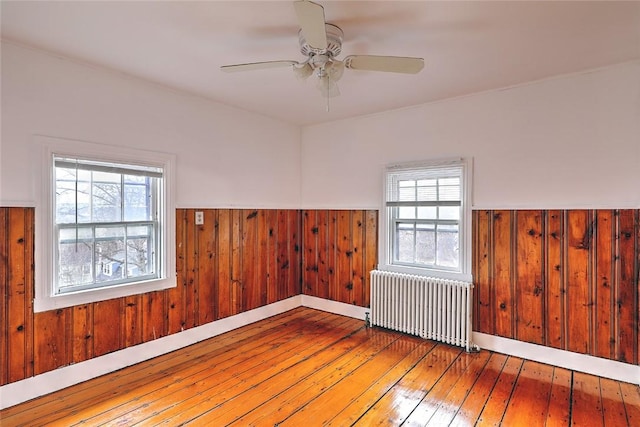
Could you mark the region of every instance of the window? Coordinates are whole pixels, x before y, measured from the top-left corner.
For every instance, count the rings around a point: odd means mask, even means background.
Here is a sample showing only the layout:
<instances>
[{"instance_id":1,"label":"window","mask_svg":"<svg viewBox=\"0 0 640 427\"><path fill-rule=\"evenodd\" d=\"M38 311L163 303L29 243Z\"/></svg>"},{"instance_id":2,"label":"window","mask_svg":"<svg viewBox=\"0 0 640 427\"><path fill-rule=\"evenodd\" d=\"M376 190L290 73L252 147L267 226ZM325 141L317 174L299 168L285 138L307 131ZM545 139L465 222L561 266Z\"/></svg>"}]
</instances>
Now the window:
<instances>
[{"instance_id":1,"label":"window","mask_svg":"<svg viewBox=\"0 0 640 427\"><path fill-rule=\"evenodd\" d=\"M55 271L56 293L62 293L158 278L158 256L161 250L157 236L160 231L158 217L160 205L159 189L162 183L162 168L54 157L55 177L55 228L56 246Z\"/></svg>"},{"instance_id":2,"label":"window","mask_svg":"<svg viewBox=\"0 0 640 427\"><path fill-rule=\"evenodd\" d=\"M385 176L385 205L386 231L384 239L387 243L385 258L387 268L418 274L427 274L460 279L469 274L469 241L466 230L470 230L470 215L467 210L469 205L465 200L468 193L467 166L463 159L430 164L410 165L400 165L387 168Z\"/></svg>"},{"instance_id":3,"label":"window","mask_svg":"<svg viewBox=\"0 0 640 427\"><path fill-rule=\"evenodd\" d=\"M41 209L36 209L37 232L36 263L36 289L35 310L40 311L146 292L175 286L174 235L174 216L171 207L171 177L173 157L165 154L40 137L43 148Z\"/></svg>"}]
</instances>

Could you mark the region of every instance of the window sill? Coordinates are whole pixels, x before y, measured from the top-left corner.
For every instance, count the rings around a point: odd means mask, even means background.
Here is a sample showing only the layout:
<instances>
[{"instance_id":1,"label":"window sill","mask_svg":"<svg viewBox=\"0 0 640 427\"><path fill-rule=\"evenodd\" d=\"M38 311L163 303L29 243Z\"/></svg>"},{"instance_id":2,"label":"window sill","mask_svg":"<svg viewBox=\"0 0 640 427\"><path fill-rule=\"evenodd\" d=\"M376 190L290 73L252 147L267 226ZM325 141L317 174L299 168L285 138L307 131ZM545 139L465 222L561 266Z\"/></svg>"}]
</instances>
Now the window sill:
<instances>
[{"instance_id":1,"label":"window sill","mask_svg":"<svg viewBox=\"0 0 640 427\"><path fill-rule=\"evenodd\" d=\"M176 286L176 282L175 277L168 279L159 279L135 283L131 283L99 289L93 289L68 293L52 296L36 297L34 300L34 312L40 312L59 309L73 306L87 304L112 299L172 288Z\"/></svg>"}]
</instances>

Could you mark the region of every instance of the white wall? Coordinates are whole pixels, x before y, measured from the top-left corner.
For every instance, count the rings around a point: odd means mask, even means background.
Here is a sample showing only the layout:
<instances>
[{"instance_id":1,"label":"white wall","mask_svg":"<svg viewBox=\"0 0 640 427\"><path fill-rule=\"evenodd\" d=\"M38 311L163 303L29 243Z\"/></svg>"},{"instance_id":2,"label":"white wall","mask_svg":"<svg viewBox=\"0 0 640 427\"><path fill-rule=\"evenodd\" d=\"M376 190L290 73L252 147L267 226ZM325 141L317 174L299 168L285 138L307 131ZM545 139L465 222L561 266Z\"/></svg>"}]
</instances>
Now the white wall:
<instances>
[{"instance_id":1,"label":"white wall","mask_svg":"<svg viewBox=\"0 0 640 427\"><path fill-rule=\"evenodd\" d=\"M0 143L0 205L34 206L35 198L32 165L39 156L34 150L33 135L42 135L174 153L177 157L177 206L182 207L232 207L298 208L300 195L300 131L298 127L112 72L63 59L9 43L2 42L2 127Z\"/></svg>"},{"instance_id":2,"label":"white wall","mask_svg":"<svg viewBox=\"0 0 640 427\"><path fill-rule=\"evenodd\" d=\"M303 128L302 147L302 207L307 208L375 208L380 206L382 197L382 172L384 165L395 162L426 160L458 156L474 157L474 178L473 199L475 208L610 208L640 207L640 61L578 74L558 77L514 87L363 117Z\"/></svg>"},{"instance_id":3,"label":"white wall","mask_svg":"<svg viewBox=\"0 0 640 427\"><path fill-rule=\"evenodd\" d=\"M2 131L0 141L0 205L34 205L35 197L31 163L36 159L32 135L36 134L169 152L177 155L177 204L181 207L378 208L381 202L382 168L387 163L470 155L474 160L474 207L483 208L640 207L640 61L606 68L389 112L303 128L301 149L298 127L105 70L80 64L2 41Z\"/></svg>"}]
</instances>

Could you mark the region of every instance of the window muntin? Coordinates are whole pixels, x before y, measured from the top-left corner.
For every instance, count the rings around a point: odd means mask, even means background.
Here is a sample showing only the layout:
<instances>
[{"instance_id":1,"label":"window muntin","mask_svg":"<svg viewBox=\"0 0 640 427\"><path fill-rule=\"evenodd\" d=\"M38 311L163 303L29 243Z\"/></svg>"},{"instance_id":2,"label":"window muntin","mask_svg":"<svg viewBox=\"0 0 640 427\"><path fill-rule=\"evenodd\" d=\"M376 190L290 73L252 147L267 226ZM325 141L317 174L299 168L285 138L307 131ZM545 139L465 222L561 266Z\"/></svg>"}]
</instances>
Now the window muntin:
<instances>
[{"instance_id":1,"label":"window muntin","mask_svg":"<svg viewBox=\"0 0 640 427\"><path fill-rule=\"evenodd\" d=\"M54 225L55 229L54 294L58 294L158 279L161 252L159 235L160 231L159 213L161 204L162 168L68 158L54 157L55 215Z\"/></svg>"},{"instance_id":2,"label":"window muntin","mask_svg":"<svg viewBox=\"0 0 640 427\"><path fill-rule=\"evenodd\" d=\"M434 164L388 168L386 174L386 194L385 198L387 241L386 263L391 266L404 267L426 271L436 271L466 274L467 264L465 257L466 240L464 235L467 220L465 210L465 165L462 160L440 164Z\"/></svg>"}]
</instances>

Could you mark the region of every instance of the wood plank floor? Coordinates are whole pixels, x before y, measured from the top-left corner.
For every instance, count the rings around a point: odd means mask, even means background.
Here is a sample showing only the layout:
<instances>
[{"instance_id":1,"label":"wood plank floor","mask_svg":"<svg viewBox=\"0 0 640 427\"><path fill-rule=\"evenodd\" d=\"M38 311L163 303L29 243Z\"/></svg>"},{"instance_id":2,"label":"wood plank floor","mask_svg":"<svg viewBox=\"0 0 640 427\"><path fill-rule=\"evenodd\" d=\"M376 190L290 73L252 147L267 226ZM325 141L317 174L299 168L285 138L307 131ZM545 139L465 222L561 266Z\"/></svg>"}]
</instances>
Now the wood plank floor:
<instances>
[{"instance_id":1,"label":"wood plank floor","mask_svg":"<svg viewBox=\"0 0 640 427\"><path fill-rule=\"evenodd\" d=\"M363 322L306 308L299 308L154 359L1 411L1 426L148 425L263 426L370 425L443 426L497 425L512 426L640 426L640 392L638 386L601 378L486 351L470 355L458 348L375 328L365 328Z\"/></svg>"}]
</instances>

